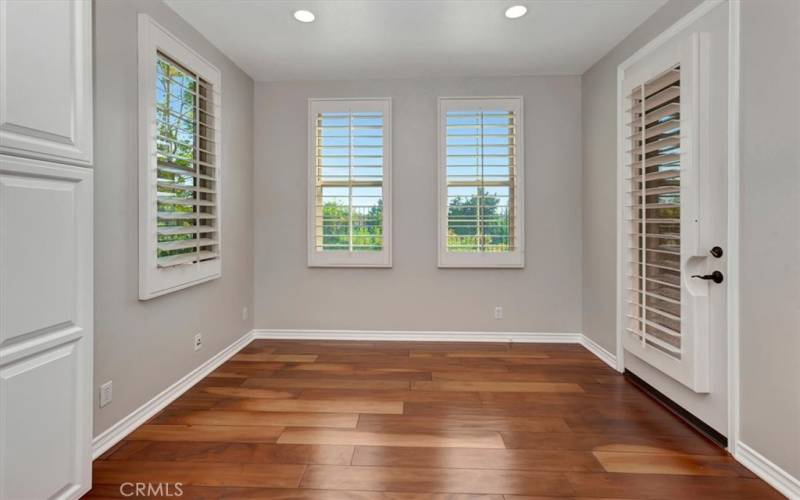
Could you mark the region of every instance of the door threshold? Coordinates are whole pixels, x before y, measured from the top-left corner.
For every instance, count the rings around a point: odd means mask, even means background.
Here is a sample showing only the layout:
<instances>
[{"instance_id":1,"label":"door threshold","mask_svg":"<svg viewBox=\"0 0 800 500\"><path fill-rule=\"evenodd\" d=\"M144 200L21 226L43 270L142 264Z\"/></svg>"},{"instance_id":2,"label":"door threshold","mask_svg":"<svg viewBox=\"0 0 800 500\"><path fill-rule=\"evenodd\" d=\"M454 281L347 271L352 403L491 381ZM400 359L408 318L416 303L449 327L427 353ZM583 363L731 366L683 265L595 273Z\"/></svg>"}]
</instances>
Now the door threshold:
<instances>
[{"instance_id":1,"label":"door threshold","mask_svg":"<svg viewBox=\"0 0 800 500\"><path fill-rule=\"evenodd\" d=\"M625 379L693 428L706 438L723 449L727 449L728 443L728 438L694 415L662 393L634 373L625 368L624 373Z\"/></svg>"}]
</instances>

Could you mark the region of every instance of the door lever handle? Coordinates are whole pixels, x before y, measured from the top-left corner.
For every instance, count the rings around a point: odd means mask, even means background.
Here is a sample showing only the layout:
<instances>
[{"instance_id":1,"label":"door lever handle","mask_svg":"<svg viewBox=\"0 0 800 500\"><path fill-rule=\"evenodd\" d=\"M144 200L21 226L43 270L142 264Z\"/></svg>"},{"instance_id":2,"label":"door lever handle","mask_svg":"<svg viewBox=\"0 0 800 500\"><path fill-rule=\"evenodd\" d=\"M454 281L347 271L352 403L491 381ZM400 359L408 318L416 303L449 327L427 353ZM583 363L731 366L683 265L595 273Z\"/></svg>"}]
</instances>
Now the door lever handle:
<instances>
[{"instance_id":1,"label":"door lever handle","mask_svg":"<svg viewBox=\"0 0 800 500\"><path fill-rule=\"evenodd\" d=\"M691 278L697 278L705 280L710 280L718 284L723 282L724 278L723 274L719 271L714 271L710 274L702 275L692 275Z\"/></svg>"}]
</instances>

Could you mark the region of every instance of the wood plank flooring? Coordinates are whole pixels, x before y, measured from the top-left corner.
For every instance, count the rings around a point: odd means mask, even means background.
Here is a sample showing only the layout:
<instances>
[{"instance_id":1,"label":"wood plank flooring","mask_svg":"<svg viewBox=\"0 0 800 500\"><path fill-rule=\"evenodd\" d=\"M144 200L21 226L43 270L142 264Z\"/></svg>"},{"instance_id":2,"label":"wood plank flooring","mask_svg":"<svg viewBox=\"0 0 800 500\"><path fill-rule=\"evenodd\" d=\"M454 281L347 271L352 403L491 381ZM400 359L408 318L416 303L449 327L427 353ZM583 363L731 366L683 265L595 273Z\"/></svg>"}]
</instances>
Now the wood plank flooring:
<instances>
[{"instance_id":1,"label":"wood plank flooring","mask_svg":"<svg viewBox=\"0 0 800 500\"><path fill-rule=\"evenodd\" d=\"M180 483L184 498L246 498L318 500L526 500L554 498L697 499L770 499L783 497L722 451L689 428L580 346L558 344L260 341L251 344L94 462L94 485L87 498L123 498L122 483Z\"/></svg>"}]
</instances>

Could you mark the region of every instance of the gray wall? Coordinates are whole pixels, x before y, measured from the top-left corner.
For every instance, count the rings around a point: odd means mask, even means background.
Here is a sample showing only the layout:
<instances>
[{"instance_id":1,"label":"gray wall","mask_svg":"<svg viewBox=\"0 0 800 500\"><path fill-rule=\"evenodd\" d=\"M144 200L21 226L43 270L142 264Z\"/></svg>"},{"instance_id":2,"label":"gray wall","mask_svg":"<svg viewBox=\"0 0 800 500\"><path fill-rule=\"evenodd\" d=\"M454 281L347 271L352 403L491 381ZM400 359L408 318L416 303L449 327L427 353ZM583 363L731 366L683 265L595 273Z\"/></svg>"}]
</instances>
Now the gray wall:
<instances>
[{"instance_id":1,"label":"gray wall","mask_svg":"<svg viewBox=\"0 0 800 500\"><path fill-rule=\"evenodd\" d=\"M743 1L741 41L742 74L741 87L742 114L741 119L741 323L740 361L741 365L741 440L758 451L796 477L800 479L800 127L797 122L800 111L800 3L795 0Z\"/></svg>"},{"instance_id":2,"label":"gray wall","mask_svg":"<svg viewBox=\"0 0 800 500\"><path fill-rule=\"evenodd\" d=\"M800 4L794 0L747 0L742 3L742 33L741 226L741 440L796 477L800 476L800 317L800 194L800 169L798 165L800 136L796 119L800 111L797 90L800 86L798 55L800 48ZM615 353L616 225L616 68L626 58L698 5L700 0L671 0L582 76L584 236L583 333Z\"/></svg>"},{"instance_id":3,"label":"gray wall","mask_svg":"<svg viewBox=\"0 0 800 500\"><path fill-rule=\"evenodd\" d=\"M255 169L256 327L286 329L465 330L484 331L581 332L581 222L580 77L531 77L525 78L409 80L338 82L303 82L256 85ZM522 270L436 269L436 192L437 96L479 96L483 95L523 95L525 100L526 194L526 267ZM307 180L307 99L313 97L393 97L393 269L308 269L306 248ZM504 320L493 320L494 305L504 306Z\"/></svg>"},{"instance_id":4,"label":"gray wall","mask_svg":"<svg viewBox=\"0 0 800 500\"><path fill-rule=\"evenodd\" d=\"M252 219L253 136L253 81L160 1L147 0L96 1L94 5L95 137L95 385L114 380L114 402L101 410L95 400L94 429L97 435L150 399L252 328L252 320L242 320L242 306L252 307L253 286ZM222 74L224 184L223 189L224 259L221 279L144 302L138 301L138 167L137 15L140 11L147 13L219 68ZM203 332L204 348L195 353L191 340L196 332Z\"/></svg>"}]
</instances>

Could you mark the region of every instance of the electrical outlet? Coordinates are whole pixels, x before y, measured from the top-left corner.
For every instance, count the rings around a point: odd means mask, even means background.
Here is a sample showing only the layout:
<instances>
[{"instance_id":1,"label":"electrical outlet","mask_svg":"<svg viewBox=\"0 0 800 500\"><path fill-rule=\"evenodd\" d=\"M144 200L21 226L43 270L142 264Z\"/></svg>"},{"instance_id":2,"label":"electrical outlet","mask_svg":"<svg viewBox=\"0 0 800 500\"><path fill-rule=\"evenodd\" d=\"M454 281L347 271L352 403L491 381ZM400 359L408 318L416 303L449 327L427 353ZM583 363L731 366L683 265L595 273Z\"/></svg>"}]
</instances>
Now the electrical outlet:
<instances>
[{"instance_id":1,"label":"electrical outlet","mask_svg":"<svg viewBox=\"0 0 800 500\"><path fill-rule=\"evenodd\" d=\"M249 315L249 312L247 307L243 307L242 310L242 320L247 320Z\"/></svg>"},{"instance_id":2,"label":"electrical outlet","mask_svg":"<svg viewBox=\"0 0 800 500\"><path fill-rule=\"evenodd\" d=\"M494 311L494 319L499 320L503 318L503 310L502 306L495 306Z\"/></svg>"},{"instance_id":3,"label":"electrical outlet","mask_svg":"<svg viewBox=\"0 0 800 500\"><path fill-rule=\"evenodd\" d=\"M202 335L203 334L199 333L194 336L194 350L196 351L201 349L203 344L202 341Z\"/></svg>"},{"instance_id":4,"label":"electrical outlet","mask_svg":"<svg viewBox=\"0 0 800 500\"><path fill-rule=\"evenodd\" d=\"M112 402L113 396L113 390L112 381L108 381L100 386L100 392L99 394L100 398L99 405L101 408L106 406Z\"/></svg>"}]
</instances>

